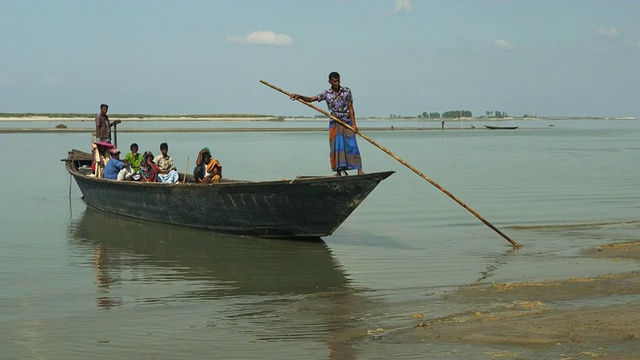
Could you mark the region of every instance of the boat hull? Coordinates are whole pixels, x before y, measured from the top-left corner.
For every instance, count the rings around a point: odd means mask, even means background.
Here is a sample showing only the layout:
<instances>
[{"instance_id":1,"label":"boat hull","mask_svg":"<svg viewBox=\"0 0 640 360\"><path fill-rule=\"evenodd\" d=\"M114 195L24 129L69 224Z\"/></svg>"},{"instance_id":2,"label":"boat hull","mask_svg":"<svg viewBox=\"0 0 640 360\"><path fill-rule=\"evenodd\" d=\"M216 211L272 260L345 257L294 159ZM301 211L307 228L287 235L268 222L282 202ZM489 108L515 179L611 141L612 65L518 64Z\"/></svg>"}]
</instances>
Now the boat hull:
<instances>
[{"instance_id":1,"label":"boat hull","mask_svg":"<svg viewBox=\"0 0 640 360\"><path fill-rule=\"evenodd\" d=\"M82 174L77 169L80 162L67 159L66 168L74 178L83 195L86 205L101 211L144 220L210 229L216 232L264 237L318 237L331 235L377 186L379 182L391 175L392 171L353 176L331 177L307 177L285 180L252 182L231 180L214 184L168 184L105 180Z\"/></svg>"},{"instance_id":2,"label":"boat hull","mask_svg":"<svg viewBox=\"0 0 640 360\"><path fill-rule=\"evenodd\" d=\"M496 126L484 125L485 128L492 130L514 130L518 128L518 126Z\"/></svg>"}]
</instances>

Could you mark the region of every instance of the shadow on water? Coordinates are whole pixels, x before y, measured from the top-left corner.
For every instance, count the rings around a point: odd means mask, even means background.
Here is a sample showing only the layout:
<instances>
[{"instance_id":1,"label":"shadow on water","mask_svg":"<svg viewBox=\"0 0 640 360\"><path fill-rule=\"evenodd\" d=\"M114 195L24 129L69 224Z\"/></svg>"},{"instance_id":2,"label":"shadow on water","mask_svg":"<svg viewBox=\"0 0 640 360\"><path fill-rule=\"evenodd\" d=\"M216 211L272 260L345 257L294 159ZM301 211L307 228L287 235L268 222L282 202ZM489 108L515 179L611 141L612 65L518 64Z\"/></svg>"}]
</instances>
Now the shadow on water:
<instances>
[{"instance_id":1,"label":"shadow on water","mask_svg":"<svg viewBox=\"0 0 640 360\"><path fill-rule=\"evenodd\" d=\"M256 339L269 341L310 338L326 342L331 358L355 359L351 344L363 337L362 320L370 312L367 308L379 308L380 304L368 300L350 287L350 280L324 241L301 241L268 239L214 234L205 230L151 223L110 215L88 208L82 215L69 223L69 242L84 258L91 259L98 291L97 306L102 309L111 309L119 306L192 301L196 310L211 312L211 306L198 307L197 301L221 301L224 316L216 321L245 324L244 333L255 333Z\"/></svg>"},{"instance_id":2,"label":"shadow on water","mask_svg":"<svg viewBox=\"0 0 640 360\"><path fill-rule=\"evenodd\" d=\"M174 296L181 298L206 299L226 296L280 294L304 294L343 290L350 284L345 273L324 241L317 239L310 241L281 240L214 234L209 231L134 220L107 214L88 208L83 215L71 222L69 229L70 241L80 249L91 252L99 286L105 288L121 281L123 269L137 271L136 276L141 280L161 283L171 281L197 282L197 286L188 286L189 290Z\"/></svg>"}]
</instances>

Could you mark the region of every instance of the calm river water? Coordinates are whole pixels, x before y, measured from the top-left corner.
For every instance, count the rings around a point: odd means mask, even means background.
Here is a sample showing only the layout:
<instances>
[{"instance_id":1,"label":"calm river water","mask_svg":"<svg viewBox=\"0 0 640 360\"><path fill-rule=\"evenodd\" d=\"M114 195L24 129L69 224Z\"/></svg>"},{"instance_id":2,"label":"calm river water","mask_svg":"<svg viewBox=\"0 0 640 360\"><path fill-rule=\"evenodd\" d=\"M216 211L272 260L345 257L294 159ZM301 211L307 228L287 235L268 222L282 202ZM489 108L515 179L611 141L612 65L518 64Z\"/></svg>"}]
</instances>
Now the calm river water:
<instances>
[{"instance_id":1,"label":"calm river water","mask_svg":"<svg viewBox=\"0 0 640 360\"><path fill-rule=\"evenodd\" d=\"M396 174L383 182L333 235L320 242L302 242L219 235L200 230L136 221L88 210L75 183L71 183L61 161L70 149L89 150L90 134L0 134L0 148L3 158L0 217L2 251L0 257L0 349L3 359L215 358L222 359L364 359L483 358L485 352L507 350L529 359L545 355L547 349L418 342L393 338L393 331L415 326L420 320L411 314L421 313L427 320L466 310L464 304L448 304L442 295L465 284L552 279L638 270L634 261L608 261L580 255L583 249L611 242L638 240L640 212L640 121L542 120L507 124L521 126L516 130L414 131L392 130L366 133L367 121L358 122L366 134L430 177L524 246L516 251L501 237L451 199L365 140L359 139L365 172L396 170ZM329 174L327 133L323 131L300 132L196 133L120 133L117 138L124 154L132 141L158 154L159 143L166 141L180 171L191 170L198 150L207 145L223 164L225 177L251 180L289 178L299 175ZM305 127L303 122L292 121L277 126ZM236 122L236 127L257 127L253 122Z\"/></svg>"}]
</instances>

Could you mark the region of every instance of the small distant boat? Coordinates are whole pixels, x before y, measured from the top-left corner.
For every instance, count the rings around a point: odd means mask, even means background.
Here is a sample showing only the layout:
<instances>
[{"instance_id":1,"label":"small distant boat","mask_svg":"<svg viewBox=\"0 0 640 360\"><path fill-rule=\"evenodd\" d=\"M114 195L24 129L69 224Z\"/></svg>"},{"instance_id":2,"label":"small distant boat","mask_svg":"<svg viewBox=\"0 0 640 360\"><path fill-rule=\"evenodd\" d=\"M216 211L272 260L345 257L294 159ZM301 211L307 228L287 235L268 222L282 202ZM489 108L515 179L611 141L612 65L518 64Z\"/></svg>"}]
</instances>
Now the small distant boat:
<instances>
[{"instance_id":1,"label":"small distant boat","mask_svg":"<svg viewBox=\"0 0 640 360\"><path fill-rule=\"evenodd\" d=\"M191 174L180 174L178 184L167 184L108 180L91 175L92 155L78 150L72 150L65 160L66 169L74 178L83 195L84 200L88 206L104 212L144 220L209 229L215 232L263 237L305 238L331 235L338 227L362 202L379 183L395 172L389 171L349 176L300 176L296 178L267 181L255 181L223 179L217 184L195 184Z\"/></svg>"},{"instance_id":2,"label":"small distant boat","mask_svg":"<svg viewBox=\"0 0 640 360\"><path fill-rule=\"evenodd\" d=\"M518 128L518 126L496 126L484 125L487 129L496 130L513 130Z\"/></svg>"}]
</instances>

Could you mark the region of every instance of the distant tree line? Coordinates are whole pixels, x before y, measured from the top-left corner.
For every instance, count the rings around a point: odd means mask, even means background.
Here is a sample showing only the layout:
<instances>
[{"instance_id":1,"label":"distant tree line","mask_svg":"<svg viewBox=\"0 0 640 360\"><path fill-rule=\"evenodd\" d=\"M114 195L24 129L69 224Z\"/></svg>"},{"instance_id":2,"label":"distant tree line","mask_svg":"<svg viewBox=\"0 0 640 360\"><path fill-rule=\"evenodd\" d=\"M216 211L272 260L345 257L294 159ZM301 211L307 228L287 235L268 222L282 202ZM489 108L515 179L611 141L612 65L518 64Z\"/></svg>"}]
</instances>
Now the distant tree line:
<instances>
[{"instance_id":1,"label":"distant tree line","mask_svg":"<svg viewBox=\"0 0 640 360\"><path fill-rule=\"evenodd\" d=\"M448 119L462 117L473 117L472 112L468 110L450 110L442 113L436 112L424 112L418 115L418 118L444 119ZM480 117L495 118L505 118L511 116L506 113L508 112L500 111L486 111L484 116ZM534 117L536 116L526 115L523 117ZM401 117L396 115L391 115L391 117Z\"/></svg>"},{"instance_id":2,"label":"distant tree line","mask_svg":"<svg viewBox=\"0 0 640 360\"><path fill-rule=\"evenodd\" d=\"M440 118L442 117L440 113L438 112L434 112L426 113L428 112L423 112L423 113L418 115L419 118Z\"/></svg>"},{"instance_id":3,"label":"distant tree line","mask_svg":"<svg viewBox=\"0 0 640 360\"><path fill-rule=\"evenodd\" d=\"M415 117L412 116L407 116L395 114L391 114L390 113L389 118L401 118L410 119Z\"/></svg>"},{"instance_id":4,"label":"distant tree line","mask_svg":"<svg viewBox=\"0 0 640 360\"><path fill-rule=\"evenodd\" d=\"M486 111L485 113L487 118L503 118L511 116L506 113L507 112L498 111Z\"/></svg>"},{"instance_id":5,"label":"distant tree line","mask_svg":"<svg viewBox=\"0 0 640 360\"><path fill-rule=\"evenodd\" d=\"M468 110L452 110L450 111L446 111L441 114L438 112L424 112L418 115L418 118L430 118L435 119L444 118L446 119L462 117L472 117L472 112Z\"/></svg>"}]
</instances>

